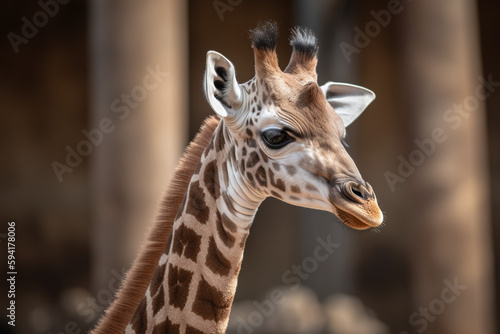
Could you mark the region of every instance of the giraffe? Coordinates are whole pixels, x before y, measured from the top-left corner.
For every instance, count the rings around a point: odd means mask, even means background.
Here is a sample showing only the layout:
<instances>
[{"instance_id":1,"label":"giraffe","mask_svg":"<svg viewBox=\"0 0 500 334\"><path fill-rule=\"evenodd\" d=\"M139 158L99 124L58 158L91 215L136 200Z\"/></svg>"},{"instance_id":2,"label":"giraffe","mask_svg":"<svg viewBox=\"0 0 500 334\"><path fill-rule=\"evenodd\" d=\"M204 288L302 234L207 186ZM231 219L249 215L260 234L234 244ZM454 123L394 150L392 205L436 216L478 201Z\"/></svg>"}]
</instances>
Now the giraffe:
<instances>
[{"instance_id":1,"label":"giraffe","mask_svg":"<svg viewBox=\"0 0 500 334\"><path fill-rule=\"evenodd\" d=\"M349 84L329 82L320 87L317 83L316 70L318 47L315 35L308 28L294 27L290 40L293 50L289 63L284 71L279 68L276 52L278 29L275 23L267 22L250 31L255 63L255 77L243 84L237 83L234 65L220 53L212 51L207 52L204 88L208 102L217 115L209 117L187 149L173 177L156 223L150 232L148 242L135 261L114 301L92 334L127 333L225 333L242 261L245 243L259 205L266 197L274 197L294 205L328 211L336 215L347 226L359 230L380 226L384 220L372 187L363 178L344 147L345 128L352 123L375 98L374 93L366 88Z\"/></svg>"}]
</instances>

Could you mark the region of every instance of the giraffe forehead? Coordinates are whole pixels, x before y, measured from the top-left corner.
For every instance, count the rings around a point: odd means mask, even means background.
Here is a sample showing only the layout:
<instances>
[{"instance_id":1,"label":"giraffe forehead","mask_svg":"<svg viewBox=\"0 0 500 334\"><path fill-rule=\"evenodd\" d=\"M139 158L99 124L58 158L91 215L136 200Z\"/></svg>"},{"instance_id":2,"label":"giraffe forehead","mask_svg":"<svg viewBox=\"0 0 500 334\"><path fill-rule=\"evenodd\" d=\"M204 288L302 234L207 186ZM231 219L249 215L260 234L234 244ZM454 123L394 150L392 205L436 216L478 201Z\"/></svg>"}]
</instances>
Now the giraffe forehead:
<instances>
[{"instance_id":1,"label":"giraffe forehead","mask_svg":"<svg viewBox=\"0 0 500 334\"><path fill-rule=\"evenodd\" d=\"M324 140L332 137L333 134L342 135L344 131L342 122L331 106L328 103L321 89L316 82L301 83L295 76L287 74L283 74L258 82L257 94L261 96L262 100L254 99L258 103L262 103L266 105L267 109L271 111L271 116L275 115L277 119L297 130L303 137L310 138L321 138Z\"/></svg>"}]
</instances>

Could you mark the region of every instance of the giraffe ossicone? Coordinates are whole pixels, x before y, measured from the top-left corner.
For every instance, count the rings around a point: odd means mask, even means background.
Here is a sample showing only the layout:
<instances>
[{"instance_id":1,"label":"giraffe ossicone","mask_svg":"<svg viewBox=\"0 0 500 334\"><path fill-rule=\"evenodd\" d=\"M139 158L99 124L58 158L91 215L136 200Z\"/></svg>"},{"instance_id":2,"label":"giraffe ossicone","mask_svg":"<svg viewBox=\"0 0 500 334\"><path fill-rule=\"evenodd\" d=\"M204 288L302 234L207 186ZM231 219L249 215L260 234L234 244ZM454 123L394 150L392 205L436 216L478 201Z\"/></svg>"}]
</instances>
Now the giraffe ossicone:
<instances>
[{"instance_id":1,"label":"giraffe ossicone","mask_svg":"<svg viewBox=\"0 0 500 334\"><path fill-rule=\"evenodd\" d=\"M373 189L362 177L343 145L345 130L375 98L374 92L359 86L330 82L320 87L317 83L316 69L318 49L315 35L308 29L294 28L291 39L293 52L286 70L280 70L275 48L278 36L276 23L266 23L250 32L255 61L255 77L243 84L238 83L234 66L226 57L214 51L207 52L204 90L209 103L218 116L209 118L187 150L172 180L160 214L149 236L149 242L135 261L117 297L93 333L225 333L243 256L244 245L257 210L264 199L272 196L294 205L328 211L336 215L346 226L361 230L379 226L384 220Z\"/></svg>"}]
</instances>

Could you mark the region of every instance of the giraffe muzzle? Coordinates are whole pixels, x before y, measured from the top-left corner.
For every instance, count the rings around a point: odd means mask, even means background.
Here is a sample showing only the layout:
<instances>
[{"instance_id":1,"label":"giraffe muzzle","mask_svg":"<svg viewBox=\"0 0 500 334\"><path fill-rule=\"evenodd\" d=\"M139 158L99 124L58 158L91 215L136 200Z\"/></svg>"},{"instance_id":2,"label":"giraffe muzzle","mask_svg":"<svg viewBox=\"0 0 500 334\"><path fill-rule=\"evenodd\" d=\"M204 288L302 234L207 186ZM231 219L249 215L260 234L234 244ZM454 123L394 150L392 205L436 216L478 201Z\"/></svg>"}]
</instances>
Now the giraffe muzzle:
<instances>
[{"instance_id":1,"label":"giraffe muzzle","mask_svg":"<svg viewBox=\"0 0 500 334\"><path fill-rule=\"evenodd\" d=\"M338 184L331 190L331 199L336 209L335 213L344 224L352 228L360 230L367 229L381 225L383 221L383 215L378 205L374 191L370 184L366 183L362 184L355 181L349 181L342 184Z\"/></svg>"}]
</instances>

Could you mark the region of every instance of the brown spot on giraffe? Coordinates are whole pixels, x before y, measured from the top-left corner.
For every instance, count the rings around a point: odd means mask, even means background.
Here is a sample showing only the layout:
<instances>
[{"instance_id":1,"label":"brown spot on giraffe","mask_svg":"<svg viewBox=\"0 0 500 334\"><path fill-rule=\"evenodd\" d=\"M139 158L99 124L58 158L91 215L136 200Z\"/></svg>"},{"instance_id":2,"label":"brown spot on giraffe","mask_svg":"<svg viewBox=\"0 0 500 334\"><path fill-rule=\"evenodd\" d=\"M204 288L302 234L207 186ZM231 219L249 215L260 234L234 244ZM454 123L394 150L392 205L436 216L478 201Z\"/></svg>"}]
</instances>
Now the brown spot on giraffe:
<instances>
[{"instance_id":1,"label":"brown spot on giraffe","mask_svg":"<svg viewBox=\"0 0 500 334\"><path fill-rule=\"evenodd\" d=\"M249 137L253 137L253 131L252 133L251 129L247 128L246 131L246 132Z\"/></svg>"},{"instance_id":2,"label":"brown spot on giraffe","mask_svg":"<svg viewBox=\"0 0 500 334\"><path fill-rule=\"evenodd\" d=\"M162 265L157 267L153 276L153 277L150 288L151 290L151 296L155 296L163 282L164 278L164 274L166 269L166 263Z\"/></svg>"},{"instance_id":3,"label":"brown spot on giraffe","mask_svg":"<svg viewBox=\"0 0 500 334\"><path fill-rule=\"evenodd\" d=\"M226 230L225 225L228 225L227 220L229 220L226 215L225 213L221 216L219 211L217 209L216 216L217 216L216 227L218 234L223 243L229 248L233 248L235 241L235 236L230 233ZM224 218L225 222L222 222Z\"/></svg>"},{"instance_id":4,"label":"brown spot on giraffe","mask_svg":"<svg viewBox=\"0 0 500 334\"><path fill-rule=\"evenodd\" d=\"M210 236L209 241L209 245L206 259L205 264L212 272L221 276L228 276L230 272L231 268L231 263L223 254L218 248L214 238Z\"/></svg>"},{"instance_id":5,"label":"brown spot on giraffe","mask_svg":"<svg viewBox=\"0 0 500 334\"><path fill-rule=\"evenodd\" d=\"M200 186L199 181L191 182L189 193L189 204L186 209L186 213L193 215L201 224L206 224L209 216L209 209L206 204L205 197L203 190Z\"/></svg>"},{"instance_id":6,"label":"brown spot on giraffe","mask_svg":"<svg viewBox=\"0 0 500 334\"><path fill-rule=\"evenodd\" d=\"M152 334L166 334L164 333L173 334L179 334L180 332L180 325L172 323L168 317L164 322L160 323L154 327Z\"/></svg>"},{"instance_id":7,"label":"brown spot on giraffe","mask_svg":"<svg viewBox=\"0 0 500 334\"><path fill-rule=\"evenodd\" d=\"M313 192L319 192L319 191L315 185L308 183L306 185L306 189Z\"/></svg>"},{"instance_id":8,"label":"brown spot on giraffe","mask_svg":"<svg viewBox=\"0 0 500 334\"><path fill-rule=\"evenodd\" d=\"M257 143L255 139L253 138L247 138L246 141L247 146L251 148L255 148L257 147Z\"/></svg>"},{"instance_id":9,"label":"brown spot on giraffe","mask_svg":"<svg viewBox=\"0 0 500 334\"><path fill-rule=\"evenodd\" d=\"M213 135L212 137L205 149L204 152L203 156L206 157L210 152L210 151L214 149L214 144L215 138Z\"/></svg>"},{"instance_id":10,"label":"brown spot on giraffe","mask_svg":"<svg viewBox=\"0 0 500 334\"><path fill-rule=\"evenodd\" d=\"M219 126L219 128L216 134L215 142L215 146L216 152L219 152L223 150L225 145L224 130L224 126Z\"/></svg>"},{"instance_id":11,"label":"brown spot on giraffe","mask_svg":"<svg viewBox=\"0 0 500 334\"><path fill-rule=\"evenodd\" d=\"M234 207L233 202L233 201L225 191L222 193L222 197L227 208L232 214L237 214L237 212Z\"/></svg>"},{"instance_id":12,"label":"brown spot on giraffe","mask_svg":"<svg viewBox=\"0 0 500 334\"><path fill-rule=\"evenodd\" d=\"M243 176L245 173L245 161L243 158L240 162L240 172Z\"/></svg>"},{"instance_id":13,"label":"brown spot on giraffe","mask_svg":"<svg viewBox=\"0 0 500 334\"><path fill-rule=\"evenodd\" d=\"M204 182L205 186L212 197L216 200L220 195L220 191L219 176L218 172L217 163L216 161L210 161L206 166L204 172Z\"/></svg>"},{"instance_id":14,"label":"brown spot on giraffe","mask_svg":"<svg viewBox=\"0 0 500 334\"><path fill-rule=\"evenodd\" d=\"M197 166L193 174L194 175L198 175L202 167L202 163L200 162Z\"/></svg>"},{"instance_id":15,"label":"brown spot on giraffe","mask_svg":"<svg viewBox=\"0 0 500 334\"><path fill-rule=\"evenodd\" d=\"M230 157L233 163L237 162L236 154L236 150L234 144L231 148L230 153Z\"/></svg>"},{"instance_id":16,"label":"brown spot on giraffe","mask_svg":"<svg viewBox=\"0 0 500 334\"><path fill-rule=\"evenodd\" d=\"M225 228L234 233L237 231L237 227L235 223L225 214L227 213L223 213L222 216L222 223Z\"/></svg>"},{"instance_id":17,"label":"brown spot on giraffe","mask_svg":"<svg viewBox=\"0 0 500 334\"><path fill-rule=\"evenodd\" d=\"M259 148L260 155L263 161L266 163L268 162L268 158L266 154L260 149Z\"/></svg>"},{"instance_id":18,"label":"brown spot on giraffe","mask_svg":"<svg viewBox=\"0 0 500 334\"><path fill-rule=\"evenodd\" d=\"M203 319L213 321L220 321L226 319L229 315L233 297L226 298L223 293L213 286L211 285L202 277L197 290L194 303L193 302L192 311Z\"/></svg>"},{"instance_id":19,"label":"brown spot on giraffe","mask_svg":"<svg viewBox=\"0 0 500 334\"><path fill-rule=\"evenodd\" d=\"M301 191L300 187L296 185L292 185L291 187L291 191L294 193L299 194L301 193Z\"/></svg>"},{"instance_id":20,"label":"brown spot on giraffe","mask_svg":"<svg viewBox=\"0 0 500 334\"><path fill-rule=\"evenodd\" d=\"M274 173L271 168L268 171L271 185L280 190L283 192L287 191L286 190L286 186L282 179L279 178L275 180L274 175Z\"/></svg>"},{"instance_id":21,"label":"brown spot on giraffe","mask_svg":"<svg viewBox=\"0 0 500 334\"><path fill-rule=\"evenodd\" d=\"M252 151L250 154L248 159L246 165L247 168L251 168L255 166L260 160L260 158L257 152L256 151Z\"/></svg>"},{"instance_id":22,"label":"brown spot on giraffe","mask_svg":"<svg viewBox=\"0 0 500 334\"><path fill-rule=\"evenodd\" d=\"M297 170L295 166L289 165L285 165L285 167L288 173L292 176L294 176L295 175Z\"/></svg>"},{"instance_id":23,"label":"brown spot on giraffe","mask_svg":"<svg viewBox=\"0 0 500 334\"><path fill-rule=\"evenodd\" d=\"M137 333L144 333L146 332L148 323L147 322L147 304L146 297L144 296L141 301L131 321L132 329Z\"/></svg>"},{"instance_id":24,"label":"brown spot on giraffe","mask_svg":"<svg viewBox=\"0 0 500 334\"><path fill-rule=\"evenodd\" d=\"M277 171L280 171L281 167L279 166L282 166L278 163L277 162L273 162L272 164L273 168Z\"/></svg>"},{"instance_id":25,"label":"brown spot on giraffe","mask_svg":"<svg viewBox=\"0 0 500 334\"><path fill-rule=\"evenodd\" d=\"M201 241L201 236L196 233L193 229L189 228L182 224L175 232L172 251L180 256L184 255L187 258L195 262L197 261L197 256L200 251Z\"/></svg>"},{"instance_id":26,"label":"brown spot on giraffe","mask_svg":"<svg viewBox=\"0 0 500 334\"><path fill-rule=\"evenodd\" d=\"M192 279L193 273L189 271L170 264L169 266L168 279L168 284L169 304L176 308L183 309L187 301L190 289L189 289Z\"/></svg>"},{"instance_id":27,"label":"brown spot on giraffe","mask_svg":"<svg viewBox=\"0 0 500 334\"><path fill-rule=\"evenodd\" d=\"M226 187L230 186L229 185L229 181L228 170L227 162L225 162L223 163L222 164L223 180Z\"/></svg>"},{"instance_id":28,"label":"brown spot on giraffe","mask_svg":"<svg viewBox=\"0 0 500 334\"><path fill-rule=\"evenodd\" d=\"M249 181L252 186L255 186L254 177L250 172L247 172L246 175Z\"/></svg>"},{"instance_id":29,"label":"brown spot on giraffe","mask_svg":"<svg viewBox=\"0 0 500 334\"><path fill-rule=\"evenodd\" d=\"M157 295L156 293L156 295L153 298L152 302L153 316L155 316L163 307L165 302L165 298L163 285L162 284Z\"/></svg>"},{"instance_id":30,"label":"brown spot on giraffe","mask_svg":"<svg viewBox=\"0 0 500 334\"><path fill-rule=\"evenodd\" d=\"M247 155L247 149L248 148L244 147L242 149L242 155L243 157Z\"/></svg>"},{"instance_id":31,"label":"brown spot on giraffe","mask_svg":"<svg viewBox=\"0 0 500 334\"><path fill-rule=\"evenodd\" d=\"M280 194L273 190L270 191L272 195L279 199L282 199L282 196Z\"/></svg>"},{"instance_id":32,"label":"brown spot on giraffe","mask_svg":"<svg viewBox=\"0 0 500 334\"><path fill-rule=\"evenodd\" d=\"M240 241L239 246L242 249L244 249L246 242L247 239L249 234L245 234L245 236L244 234ZM241 263L238 265L241 266ZM239 268L238 271L239 273Z\"/></svg>"},{"instance_id":33,"label":"brown spot on giraffe","mask_svg":"<svg viewBox=\"0 0 500 334\"><path fill-rule=\"evenodd\" d=\"M267 187L267 179L266 172L264 168L265 167L260 166L257 170L255 174L255 177L260 186L265 187Z\"/></svg>"}]
</instances>

